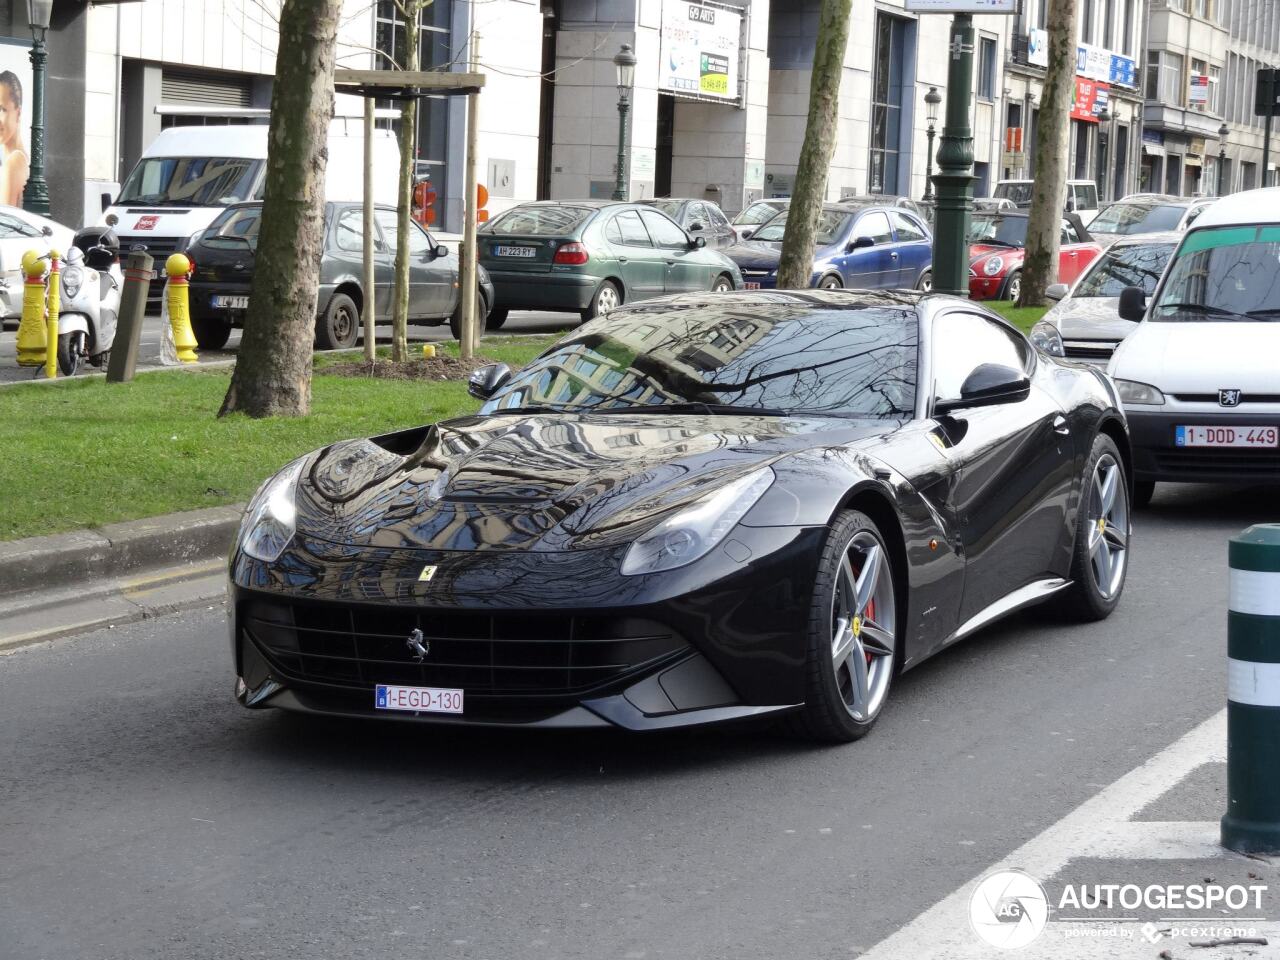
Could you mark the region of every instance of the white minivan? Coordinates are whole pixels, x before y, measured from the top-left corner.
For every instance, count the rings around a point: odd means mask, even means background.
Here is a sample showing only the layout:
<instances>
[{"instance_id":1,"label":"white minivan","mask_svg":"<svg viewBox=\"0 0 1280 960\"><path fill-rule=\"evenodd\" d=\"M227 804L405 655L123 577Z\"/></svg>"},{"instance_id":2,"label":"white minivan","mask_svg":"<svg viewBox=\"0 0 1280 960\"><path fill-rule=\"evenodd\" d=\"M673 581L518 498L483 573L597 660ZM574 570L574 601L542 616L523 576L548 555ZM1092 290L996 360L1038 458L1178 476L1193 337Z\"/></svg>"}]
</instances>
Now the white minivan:
<instances>
[{"instance_id":1,"label":"white minivan","mask_svg":"<svg viewBox=\"0 0 1280 960\"><path fill-rule=\"evenodd\" d=\"M156 279L163 277L164 262L171 253L183 251L229 204L261 198L268 153L267 124L237 125L177 126L163 130L145 151L112 203L105 209L100 224L113 227L119 238L123 254L139 243L155 258ZM336 118L330 130L325 199L336 200L362 200L363 143L361 123L352 121L350 133L343 118ZM379 130L374 143L375 201L395 204L399 153L391 131ZM162 285L153 284L148 297L150 307L158 307Z\"/></svg>"}]
</instances>

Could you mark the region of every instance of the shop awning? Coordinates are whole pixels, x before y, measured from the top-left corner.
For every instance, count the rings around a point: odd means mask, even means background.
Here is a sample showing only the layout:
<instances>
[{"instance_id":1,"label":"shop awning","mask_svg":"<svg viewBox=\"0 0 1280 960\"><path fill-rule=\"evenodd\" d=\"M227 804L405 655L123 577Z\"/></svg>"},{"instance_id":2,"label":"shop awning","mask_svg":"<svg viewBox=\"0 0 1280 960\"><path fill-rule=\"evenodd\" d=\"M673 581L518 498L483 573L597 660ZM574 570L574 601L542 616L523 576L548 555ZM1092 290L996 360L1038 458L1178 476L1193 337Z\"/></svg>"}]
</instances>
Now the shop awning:
<instances>
[{"instance_id":1,"label":"shop awning","mask_svg":"<svg viewBox=\"0 0 1280 960\"><path fill-rule=\"evenodd\" d=\"M1167 154L1163 145L1154 144L1143 141L1142 147L1144 156L1150 156L1163 157Z\"/></svg>"}]
</instances>

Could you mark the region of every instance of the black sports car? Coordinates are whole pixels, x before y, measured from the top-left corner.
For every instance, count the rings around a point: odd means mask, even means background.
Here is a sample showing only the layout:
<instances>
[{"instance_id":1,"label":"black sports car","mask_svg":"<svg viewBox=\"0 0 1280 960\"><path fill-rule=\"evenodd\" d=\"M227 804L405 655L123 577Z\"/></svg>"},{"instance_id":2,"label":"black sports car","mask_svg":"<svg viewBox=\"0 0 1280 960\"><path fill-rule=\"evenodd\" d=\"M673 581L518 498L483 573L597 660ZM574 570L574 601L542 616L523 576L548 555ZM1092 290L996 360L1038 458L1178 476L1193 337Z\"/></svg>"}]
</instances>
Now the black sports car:
<instances>
[{"instance_id":1,"label":"black sports car","mask_svg":"<svg viewBox=\"0 0 1280 960\"><path fill-rule=\"evenodd\" d=\"M369 439L340 442L289 464L263 486L248 508L230 564L237 697L246 706L459 723L647 730L779 714L816 739L851 740L867 732L884 706L894 675L1006 613L1052 596L1086 620L1108 616L1123 590L1129 537L1129 446L1125 419L1110 380L1093 368L1039 354L1018 331L970 301L916 293L803 291L681 296L627 306L577 329L516 374L500 363L475 372L470 388L486 400L478 414Z\"/></svg>"}]
</instances>

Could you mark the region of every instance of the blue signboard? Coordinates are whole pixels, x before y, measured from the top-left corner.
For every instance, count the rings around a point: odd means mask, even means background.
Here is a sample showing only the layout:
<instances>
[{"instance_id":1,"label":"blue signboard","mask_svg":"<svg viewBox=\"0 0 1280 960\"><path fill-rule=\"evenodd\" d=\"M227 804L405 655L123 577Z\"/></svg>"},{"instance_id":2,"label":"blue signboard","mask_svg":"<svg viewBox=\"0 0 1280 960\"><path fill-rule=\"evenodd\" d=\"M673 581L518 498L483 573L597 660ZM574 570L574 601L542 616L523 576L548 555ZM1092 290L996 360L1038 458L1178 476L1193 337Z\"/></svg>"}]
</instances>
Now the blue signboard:
<instances>
[{"instance_id":1,"label":"blue signboard","mask_svg":"<svg viewBox=\"0 0 1280 960\"><path fill-rule=\"evenodd\" d=\"M1111 54L1109 83L1132 87L1136 87L1136 61L1132 58L1116 54Z\"/></svg>"}]
</instances>

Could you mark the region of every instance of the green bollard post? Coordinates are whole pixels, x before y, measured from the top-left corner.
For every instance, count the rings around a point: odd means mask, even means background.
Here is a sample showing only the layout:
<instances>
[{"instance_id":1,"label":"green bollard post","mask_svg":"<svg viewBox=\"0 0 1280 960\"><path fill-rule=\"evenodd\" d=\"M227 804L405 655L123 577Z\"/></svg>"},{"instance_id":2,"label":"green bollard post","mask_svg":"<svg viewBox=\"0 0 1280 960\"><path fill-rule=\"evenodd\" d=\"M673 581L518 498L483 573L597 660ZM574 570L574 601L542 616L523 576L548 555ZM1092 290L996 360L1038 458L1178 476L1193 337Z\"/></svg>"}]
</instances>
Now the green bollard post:
<instances>
[{"instance_id":1,"label":"green bollard post","mask_svg":"<svg viewBox=\"0 0 1280 960\"><path fill-rule=\"evenodd\" d=\"M1240 853L1280 854L1280 762L1276 762L1280 739L1280 524L1254 525L1232 539L1229 545L1230 584L1228 618L1228 810L1221 822L1221 845Z\"/></svg>"}]
</instances>

